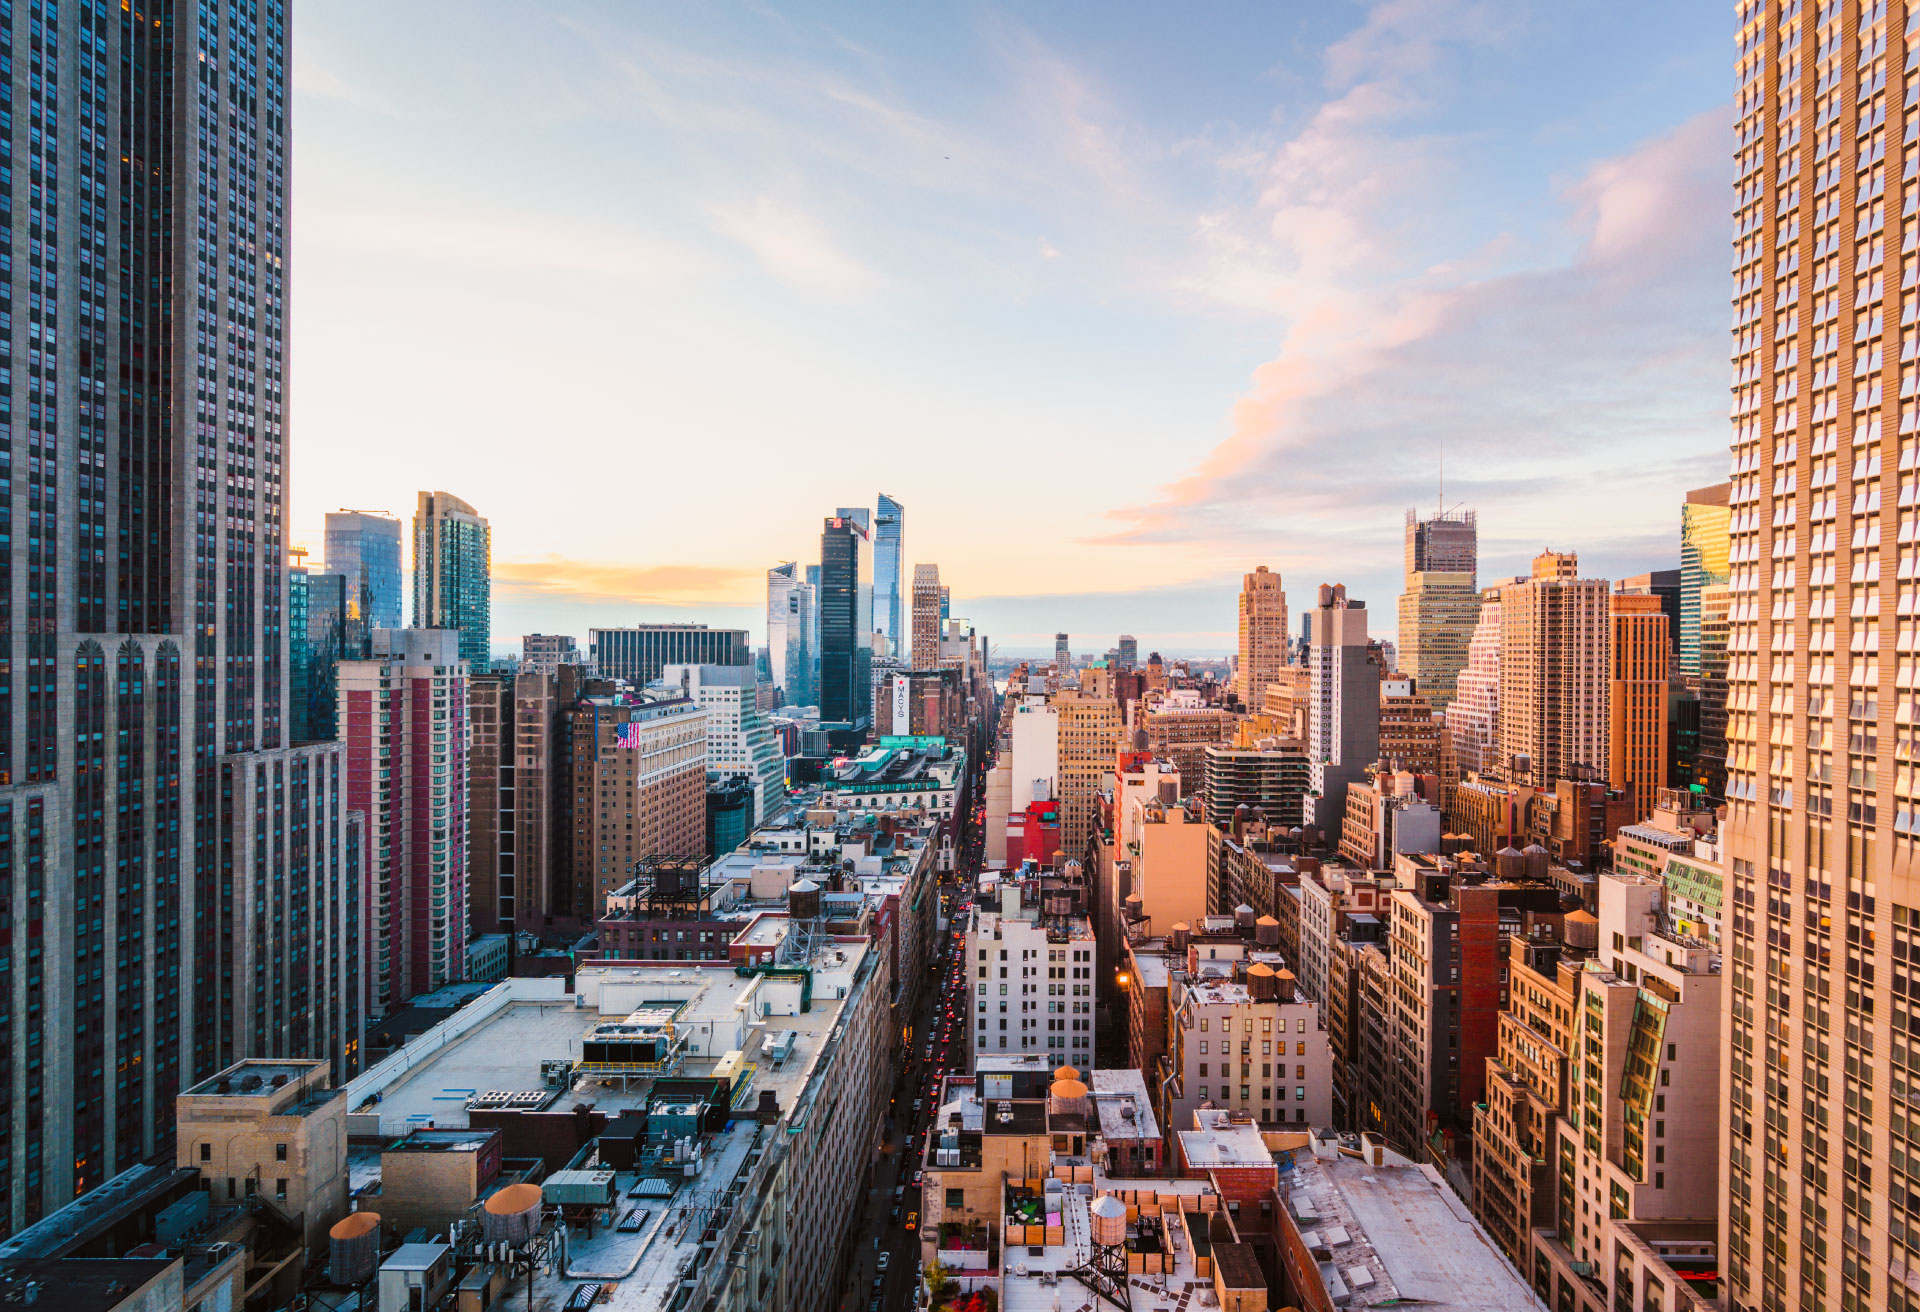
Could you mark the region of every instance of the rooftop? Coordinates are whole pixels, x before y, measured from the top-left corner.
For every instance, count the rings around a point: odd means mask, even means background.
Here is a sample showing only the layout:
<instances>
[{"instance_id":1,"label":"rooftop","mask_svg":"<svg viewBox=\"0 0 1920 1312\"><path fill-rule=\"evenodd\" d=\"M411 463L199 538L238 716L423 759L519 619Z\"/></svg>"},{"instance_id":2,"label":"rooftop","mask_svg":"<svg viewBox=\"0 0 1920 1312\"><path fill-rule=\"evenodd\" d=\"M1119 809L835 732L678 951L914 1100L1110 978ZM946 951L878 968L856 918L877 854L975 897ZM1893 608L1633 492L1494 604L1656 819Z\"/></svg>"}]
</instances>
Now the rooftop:
<instances>
[{"instance_id":1,"label":"rooftop","mask_svg":"<svg viewBox=\"0 0 1920 1312\"><path fill-rule=\"evenodd\" d=\"M1329 1296L1339 1303L1348 1292L1358 1292L1360 1302L1376 1307L1398 1300L1465 1312L1510 1312L1543 1307L1473 1219L1466 1206L1431 1168L1389 1155L1382 1166L1347 1156L1336 1148L1317 1145L1312 1152L1297 1151L1281 1188L1288 1209L1309 1249L1328 1254L1318 1265Z\"/></svg>"},{"instance_id":2,"label":"rooftop","mask_svg":"<svg viewBox=\"0 0 1920 1312\"><path fill-rule=\"evenodd\" d=\"M1143 1072L1133 1068L1095 1069L1092 1073L1092 1099L1099 1118L1101 1137L1122 1140L1140 1139L1153 1140L1161 1137Z\"/></svg>"},{"instance_id":3,"label":"rooftop","mask_svg":"<svg viewBox=\"0 0 1920 1312\"><path fill-rule=\"evenodd\" d=\"M1267 1146L1260 1130L1252 1120L1233 1121L1225 1109L1202 1108L1194 1112L1197 1128L1180 1131L1178 1135L1184 1157L1191 1167L1199 1170L1271 1166L1275 1163L1274 1154Z\"/></svg>"},{"instance_id":4,"label":"rooftop","mask_svg":"<svg viewBox=\"0 0 1920 1312\"><path fill-rule=\"evenodd\" d=\"M1110 1307L1068 1273L1086 1263L1092 1254L1090 1204L1099 1193L1154 1189L1162 1199L1179 1194L1182 1211L1189 1196L1197 1212L1200 1197L1212 1191L1205 1181L1110 1179L1096 1169L1092 1183L1071 1184L1047 1178L1047 1211L1058 1205L1065 1242L1057 1245L1013 1246L1003 1255L1003 1312L1050 1312ZM1196 1272L1192 1251L1177 1234L1178 1222L1169 1215L1157 1228L1149 1217L1128 1226L1128 1247L1138 1245L1156 1254L1167 1253L1173 1264L1163 1277L1135 1277L1130 1283L1133 1312L1171 1312L1192 1307L1189 1285L1203 1282Z\"/></svg>"},{"instance_id":5,"label":"rooftop","mask_svg":"<svg viewBox=\"0 0 1920 1312\"><path fill-rule=\"evenodd\" d=\"M150 1258L90 1259L79 1258L19 1259L0 1263L0 1302L25 1301L20 1291L29 1281L37 1285L39 1306L64 1312L110 1312L126 1304L131 1294L164 1273L177 1259L156 1257Z\"/></svg>"}]
</instances>

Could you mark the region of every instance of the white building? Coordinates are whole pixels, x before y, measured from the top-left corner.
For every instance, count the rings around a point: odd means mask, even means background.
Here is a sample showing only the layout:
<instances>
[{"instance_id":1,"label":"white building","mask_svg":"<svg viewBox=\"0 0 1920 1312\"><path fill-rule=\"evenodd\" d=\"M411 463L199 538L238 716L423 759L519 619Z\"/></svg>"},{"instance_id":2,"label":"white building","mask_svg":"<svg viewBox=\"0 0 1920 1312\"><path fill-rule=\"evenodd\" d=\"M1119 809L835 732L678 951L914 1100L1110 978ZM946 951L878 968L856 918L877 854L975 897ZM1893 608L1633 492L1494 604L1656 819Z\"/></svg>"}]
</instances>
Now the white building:
<instances>
[{"instance_id":1,"label":"white building","mask_svg":"<svg viewBox=\"0 0 1920 1312\"><path fill-rule=\"evenodd\" d=\"M757 706L755 673L751 666L665 665L661 682L683 687L696 703L707 711L707 773L712 774L744 774L755 780L755 825L767 823L783 808L786 797L786 766L771 724Z\"/></svg>"},{"instance_id":2,"label":"white building","mask_svg":"<svg viewBox=\"0 0 1920 1312\"><path fill-rule=\"evenodd\" d=\"M970 1031L972 1056L1045 1052L1051 1067L1068 1063L1085 1072L1094 1069L1094 933L1085 917L1041 917L1039 906L1023 906L1023 889L1015 882L1000 885L998 909L987 909L984 893L967 936L965 960L972 985L974 1006Z\"/></svg>"},{"instance_id":3,"label":"white building","mask_svg":"<svg viewBox=\"0 0 1920 1312\"><path fill-rule=\"evenodd\" d=\"M1499 764L1497 742L1499 719L1501 608L1498 589L1489 589L1481 606L1480 619L1469 643L1466 665L1457 679L1455 697L1444 712L1447 730L1460 774L1487 771Z\"/></svg>"},{"instance_id":4,"label":"white building","mask_svg":"<svg viewBox=\"0 0 1920 1312\"><path fill-rule=\"evenodd\" d=\"M1291 974L1256 961L1237 981L1191 980L1176 976L1168 1003L1174 1014L1173 1045L1169 1055L1178 1077L1169 1091L1169 1126L1192 1125L1192 1112L1204 1105L1248 1112L1264 1126L1332 1124L1332 1047L1318 1005L1298 992Z\"/></svg>"}]
</instances>

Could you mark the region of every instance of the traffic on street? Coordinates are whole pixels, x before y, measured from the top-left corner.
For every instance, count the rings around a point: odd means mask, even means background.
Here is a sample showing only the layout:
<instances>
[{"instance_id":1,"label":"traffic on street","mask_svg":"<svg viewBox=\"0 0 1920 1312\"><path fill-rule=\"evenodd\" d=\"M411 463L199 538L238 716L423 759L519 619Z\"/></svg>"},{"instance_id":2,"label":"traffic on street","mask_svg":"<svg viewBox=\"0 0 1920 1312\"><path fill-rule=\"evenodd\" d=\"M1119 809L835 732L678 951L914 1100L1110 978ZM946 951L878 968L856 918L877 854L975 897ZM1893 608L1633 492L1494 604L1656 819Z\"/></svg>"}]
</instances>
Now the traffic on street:
<instances>
[{"instance_id":1,"label":"traffic on street","mask_svg":"<svg viewBox=\"0 0 1920 1312\"><path fill-rule=\"evenodd\" d=\"M920 1227L924 1213L922 1189L928 1132L938 1109L942 1078L965 1070L967 1063L967 989L964 950L982 860L983 804L976 800L965 824L955 873L943 878L940 893L940 931L927 967L936 986L926 990L913 1023L885 1123L881 1158L873 1168L868 1204L868 1230L841 1302L842 1312L898 1312L912 1306L920 1272Z\"/></svg>"}]
</instances>

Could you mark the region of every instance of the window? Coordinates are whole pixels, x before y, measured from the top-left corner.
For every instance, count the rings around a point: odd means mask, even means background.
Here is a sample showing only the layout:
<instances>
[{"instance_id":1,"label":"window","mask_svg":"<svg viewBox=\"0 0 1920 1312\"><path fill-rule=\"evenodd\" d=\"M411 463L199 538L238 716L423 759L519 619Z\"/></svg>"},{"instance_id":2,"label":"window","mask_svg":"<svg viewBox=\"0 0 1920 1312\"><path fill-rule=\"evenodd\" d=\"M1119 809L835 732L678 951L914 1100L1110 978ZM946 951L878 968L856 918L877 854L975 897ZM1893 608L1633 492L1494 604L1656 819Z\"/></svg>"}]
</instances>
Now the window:
<instances>
[{"instance_id":1,"label":"window","mask_svg":"<svg viewBox=\"0 0 1920 1312\"><path fill-rule=\"evenodd\" d=\"M285 1178L278 1178L276 1181L276 1197L281 1200L285 1200L287 1196L287 1182Z\"/></svg>"},{"instance_id":2,"label":"window","mask_svg":"<svg viewBox=\"0 0 1920 1312\"><path fill-rule=\"evenodd\" d=\"M288 1159L288 1146L284 1143L277 1143L275 1147L275 1158L276 1162L286 1162Z\"/></svg>"},{"instance_id":3,"label":"window","mask_svg":"<svg viewBox=\"0 0 1920 1312\"><path fill-rule=\"evenodd\" d=\"M209 1162L211 1157L211 1144L204 1142L199 1145L199 1160L202 1162Z\"/></svg>"},{"instance_id":4,"label":"window","mask_svg":"<svg viewBox=\"0 0 1920 1312\"><path fill-rule=\"evenodd\" d=\"M1297 1086L1295 1090L1295 1097L1297 1101L1305 1101L1307 1094L1305 1087L1301 1086Z\"/></svg>"},{"instance_id":5,"label":"window","mask_svg":"<svg viewBox=\"0 0 1920 1312\"><path fill-rule=\"evenodd\" d=\"M1205 1056L1208 1052L1208 1040L1199 1040L1199 1053Z\"/></svg>"}]
</instances>

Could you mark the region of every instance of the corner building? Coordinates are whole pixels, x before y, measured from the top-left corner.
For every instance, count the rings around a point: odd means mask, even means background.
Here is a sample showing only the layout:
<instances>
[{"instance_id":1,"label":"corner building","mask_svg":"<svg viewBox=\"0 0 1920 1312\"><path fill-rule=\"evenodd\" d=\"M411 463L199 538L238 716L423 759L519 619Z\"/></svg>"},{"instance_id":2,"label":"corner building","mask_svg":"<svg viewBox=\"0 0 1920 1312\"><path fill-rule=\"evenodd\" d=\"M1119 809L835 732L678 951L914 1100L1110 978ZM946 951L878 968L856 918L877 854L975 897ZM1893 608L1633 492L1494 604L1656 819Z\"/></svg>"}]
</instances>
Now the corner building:
<instances>
[{"instance_id":1,"label":"corner building","mask_svg":"<svg viewBox=\"0 0 1920 1312\"><path fill-rule=\"evenodd\" d=\"M0 1230L18 1230L131 1165L171 1153L174 1096L242 1056L330 1057L343 1078L357 1061L360 1023L348 825L335 746L291 747L288 688L285 379L288 161L284 5L129 6L73 0L0 9L0 47L11 72L0 88L10 226L0 230L0 341L12 362L0 390L0 796Z\"/></svg>"},{"instance_id":2,"label":"corner building","mask_svg":"<svg viewBox=\"0 0 1920 1312\"><path fill-rule=\"evenodd\" d=\"M1920 268L1920 23L1920 6L1902 2L1750 0L1737 6L1726 718L1726 984L1721 1263L1728 1309L1915 1309L1920 1303L1920 1237L1903 1202L1920 1192L1920 1123L1910 1112L1920 1071L1920 774L1914 740L1920 673L1914 578L1920 555L1920 410L1910 398L1920 379L1920 299L1910 287Z\"/></svg>"}]
</instances>

